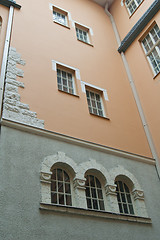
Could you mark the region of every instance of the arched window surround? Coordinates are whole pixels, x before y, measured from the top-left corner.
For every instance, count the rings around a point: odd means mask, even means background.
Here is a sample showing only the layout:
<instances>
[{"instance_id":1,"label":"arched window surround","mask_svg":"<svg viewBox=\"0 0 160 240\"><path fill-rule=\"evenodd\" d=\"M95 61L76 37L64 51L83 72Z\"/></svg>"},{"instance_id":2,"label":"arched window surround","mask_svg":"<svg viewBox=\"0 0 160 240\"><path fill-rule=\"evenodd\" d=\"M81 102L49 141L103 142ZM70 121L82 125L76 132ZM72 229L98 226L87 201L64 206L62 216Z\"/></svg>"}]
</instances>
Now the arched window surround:
<instances>
[{"instance_id":1,"label":"arched window surround","mask_svg":"<svg viewBox=\"0 0 160 240\"><path fill-rule=\"evenodd\" d=\"M134 175L127 171L124 167L119 165L115 168L107 170L100 164L95 161L97 160L91 159L80 164L75 163L75 161L67 156L62 152L58 152L57 154L50 156L46 157L42 163L41 168L41 203L47 204L51 204L51 179L52 169L58 167L64 169L69 175L71 180L72 198L72 207L75 207L83 209L87 209L86 193L85 192L86 188L85 184L86 180L86 174L90 174L96 176L101 183L103 192L103 196L105 208L105 211L108 212L120 214L119 212L119 208L117 199L116 186L115 182L119 177L123 178L130 187L134 206L135 216L143 217L148 218L148 217L144 200L144 193L137 180Z\"/></svg>"}]
</instances>

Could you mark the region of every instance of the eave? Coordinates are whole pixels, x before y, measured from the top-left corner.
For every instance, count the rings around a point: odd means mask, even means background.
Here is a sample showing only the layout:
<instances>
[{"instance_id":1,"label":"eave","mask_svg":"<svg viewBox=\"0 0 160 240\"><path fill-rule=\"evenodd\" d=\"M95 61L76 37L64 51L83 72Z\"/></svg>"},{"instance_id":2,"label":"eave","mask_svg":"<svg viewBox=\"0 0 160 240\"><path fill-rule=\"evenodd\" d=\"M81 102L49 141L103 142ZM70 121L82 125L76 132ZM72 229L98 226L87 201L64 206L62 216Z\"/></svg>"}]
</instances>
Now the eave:
<instances>
[{"instance_id":1,"label":"eave","mask_svg":"<svg viewBox=\"0 0 160 240\"><path fill-rule=\"evenodd\" d=\"M7 7L13 6L14 7L19 9L22 7L20 5L16 4L16 2L12 0L0 0L0 4Z\"/></svg>"},{"instance_id":2,"label":"eave","mask_svg":"<svg viewBox=\"0 0 160 240\"><path fill-rule=\"evenodd\" d=\"M106 5L107 3L108 5L108 7L112 4L114 0L92 0L104 8Z\"/></svg>"}]
</instances>

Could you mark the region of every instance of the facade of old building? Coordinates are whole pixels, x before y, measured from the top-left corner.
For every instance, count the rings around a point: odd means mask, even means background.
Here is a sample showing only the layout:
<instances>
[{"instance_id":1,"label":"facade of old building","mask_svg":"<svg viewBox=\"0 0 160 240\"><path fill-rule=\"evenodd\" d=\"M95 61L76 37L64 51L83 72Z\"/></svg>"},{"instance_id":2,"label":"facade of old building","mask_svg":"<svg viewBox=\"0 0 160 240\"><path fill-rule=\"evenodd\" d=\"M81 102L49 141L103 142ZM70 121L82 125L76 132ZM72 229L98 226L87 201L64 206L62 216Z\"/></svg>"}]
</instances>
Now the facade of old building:
<instances>
[{"instance_id":1,"label":"facade of old building","mask_svg":"<svg viewBox=\"0 0 160 240\"><path fill-rule=\"evenodd\" d=\"M158 240L160 233L159 227L160 209L160 172L159 168L160 160L160 110L158 105L160 98L160 0L43 0L26 1L0 0L0 115L1 119L0 168L0 209L1 213L0 236L3 240L28 239L40 240L45 239L72 239L76 240L89 239L125 239Z\"/></svg>"}]
</instances>

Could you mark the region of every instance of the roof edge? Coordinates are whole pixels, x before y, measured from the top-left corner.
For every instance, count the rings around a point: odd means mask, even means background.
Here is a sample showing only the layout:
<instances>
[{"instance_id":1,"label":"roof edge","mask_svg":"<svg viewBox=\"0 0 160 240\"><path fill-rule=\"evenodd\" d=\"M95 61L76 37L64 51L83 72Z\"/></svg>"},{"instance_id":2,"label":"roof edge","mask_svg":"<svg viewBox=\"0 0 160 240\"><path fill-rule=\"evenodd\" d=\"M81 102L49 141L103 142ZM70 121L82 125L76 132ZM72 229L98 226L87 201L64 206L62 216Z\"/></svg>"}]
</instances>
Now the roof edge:
<instances>
[{"instance_id":1,"label":"roof edge","mask_svg":"<svg viewBox=\"0 0 160 240\"><path fill-rule=\"evenodd\" d=\"M160 8L160 2L159 0L155 0L145 13L143 15L133 27L123 40L122 39L121 44L119 48L118 47L118 52L121 53L121 52L125 52L132 43L136 38L142 31L149 22L155 15L159 10Z\"/></svg>"},{"instance_id":2,"label":"roof edge","mask_svg":"<svg viewBox=\"0 0 160 240\"><path fill-rule=\"evenodd\" d=\"M0 0L0 4L5 6L8 7L12 6L19 9L21 8L21 5L17 4L15 1L11 0Z\"/></svg>"}]
</instances>

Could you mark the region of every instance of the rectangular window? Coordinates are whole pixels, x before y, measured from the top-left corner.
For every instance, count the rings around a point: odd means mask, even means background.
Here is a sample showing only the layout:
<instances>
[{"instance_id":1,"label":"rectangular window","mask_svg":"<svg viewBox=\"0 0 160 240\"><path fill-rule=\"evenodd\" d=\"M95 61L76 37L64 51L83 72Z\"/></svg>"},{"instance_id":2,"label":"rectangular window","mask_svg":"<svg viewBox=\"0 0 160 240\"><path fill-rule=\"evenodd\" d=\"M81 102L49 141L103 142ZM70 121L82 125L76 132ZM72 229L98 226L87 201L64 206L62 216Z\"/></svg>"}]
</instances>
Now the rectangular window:
<instances>
[{"instance_id":1,"label":"rectangular window","mask_svg":"<svg viewBox=\"0 0 160 240\"><path fill-rule=\"evenodd\" d=\"M84 30L78 27L76 27L76 31L77 39L86 43L89 43L89 39L88 32L87 30Z\"/></svg>"},{"instance_id":2,"label":"rectangular window","mask_svg":"<svg viewBox=\"0 0 160 240\"><path fill-rule=\"evenodd\" d=\"M61 9L54 6L53 7L53 18L54 22L56 22L60 24L68 27L68 13Z\"/></svg>"},{"instance_id":3,"label":"rectangular window","mask_svg":"<svg viewBox=\"0 0 160 240\"><path fill-rule=\"evenodd\" d=\"M159 73L160 71L160 30L157 24L154 25L154 26L142 41L142 45L145 53L150 64L153 70L155 75Z\"/></svg>"},{"instance_id":4,"label":"rectangular window","mask_svg":"<svg viewBox=\"0 0 160 240\"><path fill-rule=\"evenodd\" d=\"M104 117L104 112L102 102L101 94L98 93L90 90L86 90L86 95L88 104L88 108L90 113L96 115L103 117Z\"/></svg>"},{"instance_id":5,"label":"rectangular window","mask_svg":"<svg viewBox=\"0 0 160 240\"><path fill-rule=\"evenodd\" d=\"M130 15L132 15L138 7L142 2L144 0L126 0L125 3L125 4Z\"/></svg>"},{"instance_id":6,"label":"rectangular window","mask_svg":"<svg viewBox=\"0 0 160 240\"><path fill-rule=\"evenodd\" d=\"M63 70L59 68L57 68L57 79L58 89L60 90L74 95L75 94L74 83L74 77L73 73L69 72L70 71Z\"/></svg>"}]
</instances>

